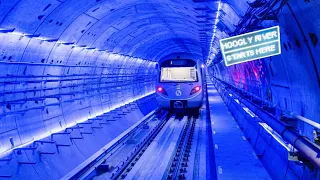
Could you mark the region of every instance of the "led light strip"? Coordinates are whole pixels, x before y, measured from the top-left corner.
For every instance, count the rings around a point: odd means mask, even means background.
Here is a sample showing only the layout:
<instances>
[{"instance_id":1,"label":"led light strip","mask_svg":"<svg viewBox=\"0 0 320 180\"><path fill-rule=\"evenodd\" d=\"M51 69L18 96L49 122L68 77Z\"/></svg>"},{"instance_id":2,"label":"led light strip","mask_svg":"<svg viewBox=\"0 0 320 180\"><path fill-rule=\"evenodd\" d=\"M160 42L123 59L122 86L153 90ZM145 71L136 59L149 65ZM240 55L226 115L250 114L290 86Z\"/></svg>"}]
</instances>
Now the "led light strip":
<instances>
[{"instance_id":1,"label":"led light strip","mask_svg":"<svg viewBox=\"0 0 320 180\"><path fill-rule=\"evenodd\" d=\"M152 61L140 58L126 55L119 54L110 52L110 51L105 50L93 47L89 47L86 45L79 45L74 42L69 42L61 41L57 38L43 37L40 36L40 34L28 34L20 32L16 32L15 29L6 29L0 28L0 34L5 34L19 36L24 38L35 39L42 41L50 42L54 42L57 44L69 45L73 47L79 48L83 48L89 50L97 50L95 51L105 52L110 54L117 55L124 57L129 57L146 61L152 62L154 66L157 63Z\"/></svg>"},{"instance_id":2,"label":"led light strip","mask_svg":"<svg viewBox=\"0 0 320 180\"><path fill-rule=\"evenodd\" d=\"M219 21L220 12L222 7L222 5L221 1L216 2L218 3L218 7L217 12L215 19L215 22L213 28L213 33L210 44L210 50L209 55L207 61L207 65L208 67L211 63L213 59L213 57L216 55L212 52L213 48L213 43L215 39L217 28L217 24Z\"/></svg>"},{"instance_id":3,"label":"led light strip","mask_svg":"<svg viewBox=\"0 0 320 180\"><path fill-rule=\"evenodd\" d=\"M270 126L265 123L261 122L258 123L272 136L272 137L286 149L286 150L290 152L295 150L293 146L290 144L284 141L279 134L275 132Z\"/></svg>"}]
</instances>

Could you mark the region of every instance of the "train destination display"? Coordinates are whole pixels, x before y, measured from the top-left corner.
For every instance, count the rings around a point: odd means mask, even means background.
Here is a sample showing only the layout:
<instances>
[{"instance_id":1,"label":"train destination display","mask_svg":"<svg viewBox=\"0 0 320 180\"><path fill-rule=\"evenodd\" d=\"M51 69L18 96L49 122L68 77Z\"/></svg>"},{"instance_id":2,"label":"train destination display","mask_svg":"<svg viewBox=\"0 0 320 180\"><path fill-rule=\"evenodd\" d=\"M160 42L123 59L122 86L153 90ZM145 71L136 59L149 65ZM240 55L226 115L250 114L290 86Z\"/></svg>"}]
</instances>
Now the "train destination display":
<instances>
[{"instance_id":1,"label":"train destination display","mask_svg":"<svg viewBox=\"0 0 320 180\"><path fill-rule=\"evenodd\" d=\"M240 35L220 40L220 46L221 50L226 66L228 66L240 63L258 59L272 56L276 55L281 54L280 37L280 33L279 26L275 26L273 27L261 30Z\"/></svg>"}]
</instances>

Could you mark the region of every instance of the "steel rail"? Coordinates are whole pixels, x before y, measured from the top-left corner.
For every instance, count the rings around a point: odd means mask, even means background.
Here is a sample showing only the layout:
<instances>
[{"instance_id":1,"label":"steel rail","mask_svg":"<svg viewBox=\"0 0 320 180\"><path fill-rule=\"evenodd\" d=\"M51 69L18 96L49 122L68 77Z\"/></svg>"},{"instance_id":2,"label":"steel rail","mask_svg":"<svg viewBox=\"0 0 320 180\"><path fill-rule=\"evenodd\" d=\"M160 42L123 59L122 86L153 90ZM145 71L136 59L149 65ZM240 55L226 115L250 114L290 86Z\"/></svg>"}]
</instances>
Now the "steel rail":
<instances>
[{"instance_id":1,"label":"steel rail","mask_svg":"<svg viewBox=\"0 0 320 180\"><path fill-rule=\"evenodd\" d=\"M151 143L162 129L164 126L172 116L167 116L145 137L143 141L140 142L134 150L130 153L130 157L128 157L120 163L117 167L113 172L110 179L114 180L119 179L124 179L130 171L132 168L140 158L149 146Z\"/></svg>"},{"instance_id":2,"label":"steel rail","mask_svg":"<svg viewBox=\"0 0 320 180\"><path fill-rule=\"evenodd\" d=\"M171 160L169 167L164 175L162 179L169 179L167 180L176 179L184 179L185 177L186 169L190 151L192 142L192 138L194 133L196 118L192 115L187 121L185 126L183 130L182 136L179 138L178 142L178 146L176 150L173 155L173 157Z\"/></svg>"},{"instance_id":3,"label":"steel rail","mask_svg":"<svg viewBox=\"0 0 320 180\"><path fill-rule=\"evenodd\" d=\"M153 118L157 113L161 113L161 110L155 110L150 113L130 128L124 132L93 155L85 161L75 168L61 179L62 180L73 180L84 179L89 176L90 176L92 172L96 170L105 160L113 154L113 152L120 148L118 146L122 146L124 142L130 138L136 132Z\"/></svg>"}]
</instances>

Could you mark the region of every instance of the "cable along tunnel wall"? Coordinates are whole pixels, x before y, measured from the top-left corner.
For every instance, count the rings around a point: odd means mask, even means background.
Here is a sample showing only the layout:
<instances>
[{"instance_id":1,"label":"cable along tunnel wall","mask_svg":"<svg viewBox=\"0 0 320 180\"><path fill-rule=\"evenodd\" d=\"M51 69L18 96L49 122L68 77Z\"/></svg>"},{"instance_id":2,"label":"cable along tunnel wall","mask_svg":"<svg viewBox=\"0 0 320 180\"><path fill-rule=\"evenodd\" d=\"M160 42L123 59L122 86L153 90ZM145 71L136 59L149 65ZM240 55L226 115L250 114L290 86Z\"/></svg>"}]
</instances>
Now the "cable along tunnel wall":
<instances>
[{"instance_id":1,"label":"cable along tunnel wall","mask_svg":"<svg viewBox=\"0 0 320 180\"><path fill-rule=\"evenodd\" d=\"M277 179L319 179L319 159L318 154L320 150L319 146L315 144L305 137L301 135L291 126L277 119L273 114L275 107L270 107L262 101L260 101L245 91L216 78L212 78L213 81L216 87L228 108L244 133L246 138L254 149L259 159L260 159L272 178Z\"/></svg>"},{"instance_id":2,"label":"cable along tunnel wall","mask_svg":"<svg viewBox=\"0 0 320 180\"><path fill-rule=\"evenodd\" d=\"M277 20L264 20L259 24L255 24L250 20L255 19L256 12L261 6L256 7L250 6L248 2L244 6L242 1L230 1L230 4L237 8L243 17L241 21L236 21L232 24L238 24L237 29L230 29L231 32L227 33L224 31L217 31L217 36L216 41L235 35L275 26L280 26L281 42L281 55L274 56L247 62L227 67L223 59L219 54L219 43L215 43L215 46L218 51L213 62L208 69L212 72L213 76L252 93L283 108L312 120L316 123L320 123L319 118L320 104L319 67L319 60L316 59L319 52L319 45L318 40L319 29L317 25L320 19L317 15L320 3L316 1L289 2L285 1L272 0L271 2L281 2L285 3L275 18ZM314 127L304 123L298 122L297 127L299 132L310 139L314 139ZM247 22L252 22L253 25L245 26ZM240 28L243 31L235 31ZM243 8L237 7L238 6L243 6Z\"/></svg>"}]
</instances>

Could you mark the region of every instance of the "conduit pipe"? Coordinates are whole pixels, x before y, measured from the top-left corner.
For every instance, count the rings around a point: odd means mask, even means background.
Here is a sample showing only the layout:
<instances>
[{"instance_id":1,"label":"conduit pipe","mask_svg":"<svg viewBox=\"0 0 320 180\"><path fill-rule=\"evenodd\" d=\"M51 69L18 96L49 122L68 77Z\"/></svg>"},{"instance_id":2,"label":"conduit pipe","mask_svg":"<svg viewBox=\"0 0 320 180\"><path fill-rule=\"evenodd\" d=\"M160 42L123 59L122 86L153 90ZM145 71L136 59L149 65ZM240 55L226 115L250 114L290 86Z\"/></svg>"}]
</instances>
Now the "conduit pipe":
<instances>
[{"instance_id":1,"label":"conduit pipe","mask_svg":"<svg viewBox=\"0 0 320 180\"><path fill-rule=\"evenodd\" d=\"M237 87L221 80L217 78L214 78L221 83L222 83L227 86L231 87L236 90L241 92L244 93L249 96L253 99L260 101L262 103L269 105L270 107L274 107L279 109L283 112L290 116L306 123L318 129L320 129L320 124L302 116L297 114L293 112L291 112L285 109L280 107L273 103L263 99L251 93Z\"/></svg>"},{"instance_id":2,"label":"conduit pipe","mask_svg":"<svg viewBox=\"0 0 320 180\"><path fill-rule=\"evenodd\" d=\"M267 124L280 135L283 139L289 143L295 148L307 159L319 168L320 166L320 147L315 144L305 137L299 134L294 128L283 122L275 118L275 117L268 113L264 110L248 100L248 99L238 95L238 100L253 112L262 120ZM219 79L215 78L217 82L218 81L225 86L226 86L237 88ZM230 90L225 89L228 91Z\"/></svg>"}]
</instances>

